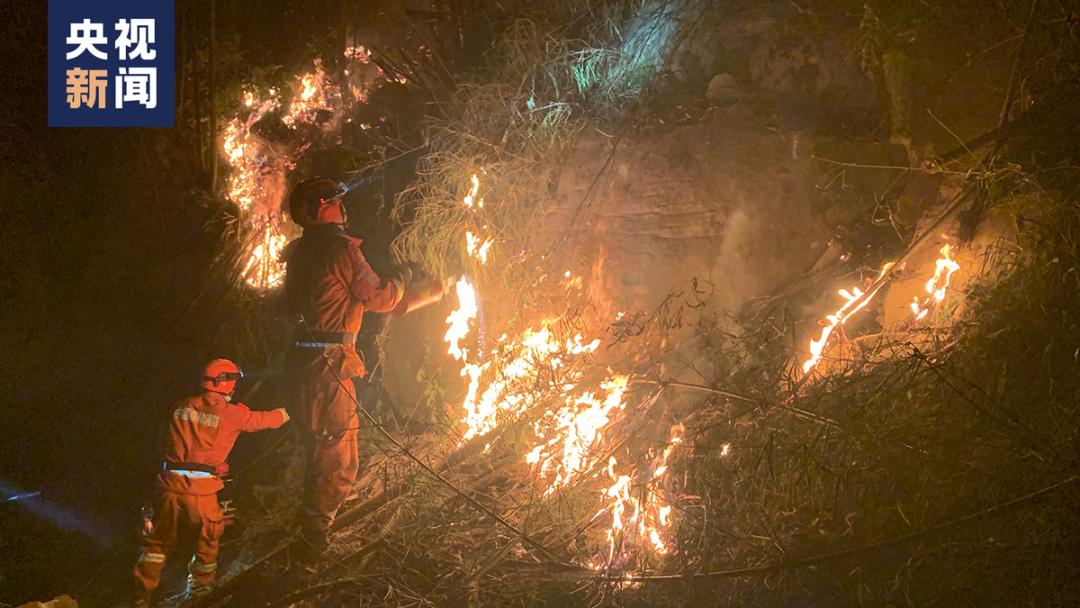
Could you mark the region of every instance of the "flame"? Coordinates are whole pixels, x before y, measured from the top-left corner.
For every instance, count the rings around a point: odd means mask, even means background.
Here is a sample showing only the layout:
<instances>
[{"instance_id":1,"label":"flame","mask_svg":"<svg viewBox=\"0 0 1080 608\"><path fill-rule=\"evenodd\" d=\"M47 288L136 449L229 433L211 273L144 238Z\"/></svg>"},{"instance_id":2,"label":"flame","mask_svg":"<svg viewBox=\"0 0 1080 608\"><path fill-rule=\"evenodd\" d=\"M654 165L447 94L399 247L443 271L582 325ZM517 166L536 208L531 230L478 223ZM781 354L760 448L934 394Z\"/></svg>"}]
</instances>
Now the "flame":
<instances>
[{"instance_id":1,"label":"flame","mask_svg":"<svg viewBox=\"0 0 1080 608\"><path fill-rule=\"evenodd\" d=\"M314 124L319 111L332 112L333 108L330 100L332 89L327 80L326 73L320 60L316 59L314 63L314 71L297 76L298 87L282 120L287 126L294 128L303 124Z\"/></svg>"},{"instance_id":2,"label":"flame","mask_svg":"<svg viewBox=\"0 0 1080 608\"><path fill-rule=\"evenodd\" d=\"M365 64L371 62L371 52L363 45L354 45L354 46L345 47L343 55L346 59L353 59Z\"/></svg>"},{"instance_id":3,"label":"flame","mask_svg":"<svg viewBox=\"0 0 1080 608\"><path fill-rule=\"evenodd\" d=\"M479 260L482 264L486 264L488 260L488 255L490 248L494 242L492 238L482 239L475 235L470 231L466 231L466 250L469 255Z\"/></svg>"},{"instance_id":4,"label":"flame","mask_svg":"<svg viewBox=\"0 0 1080 608\"><path fill-rule=\"evenodd\" d=\"M549 496L592 465L590 450L602 437L602 431L610 421L609 415L615 410L622 410L625 405L624 398L629 378L625 375L616 375L602 382L603 397L599 398L589 391L575 397L567 396L562 407L534 426L537 434L547 440L532 449L525 460L531 464L539 464L538 474L547 484L544 493Z\"/></svg>"},{"instance_id":5,"label":"flame","mask_svg":"<svg viewBox=\"0 0 1080 608\"><path fill-rule=\"evenodd\" d=\"M602 493L604 504L598 512L597 516L607 512L611 514L611 524L607 531L607 552L604 558L594 558L590 565L595 569L610 568L617 562L616 558L626 546L648 548L662 557L670 552L665 536L672 524L671 514L672 508L659 493L650 487L660 483L669 470L668 462L675 449L682 443L683 425L678 424L670 428L670 438L666 447L651 463L651 474L642 475L640 470L636 475L616 474L617 459L609 457L607 473L611 483ZM638 492L633 492L635 478L639 480Z\"/></svg>"},{"instance_id":6,"label":"flame","mask_svg":"<svg viewBox=\"0 0 1080 608\"><path fill-rule=\"evenodd\" d=\"M275 222L267 221L264 226L261 240L252 250L242 270L242 275L246 283L252 287L263 289L277 287L283 282L285 270L284 265L281 260L281 252L288 241Z\"/></svg>"},{"instance_id":7,"label":"flame","mask_svg":"<svg viewBox=\"0 0 1080 608\"><path fill-rule=\"evenodd\" d=\"M461 341L469 334L471 322L477 317L478 309L476 290L466 278L463 277L455 283L455 289L459 304L458 308L451 313L446 320L449 325L443 339L450 344L449 353L458 361L466 361L467 355L465 349L461 347Z\"/></svg>"},{"instance_id":8,"label":"flame","mask_svg":"<svg viewBox=\"0 0 1080 608\"><path fill-rule=\"evenodd\" d=\"M264 100L253 87L242 91L242 107L235 116L226 122L222 133L221 150L230 170L225 184L225 195L240 209L240 218L247 225L244 234L251 235L245 247L246 257L240 261L239 275L248 286L264 291L277 287L283 282L285 270L279 256L288 239L283 230L279 214L280 198L283 182L283 159L258 135L252 132L253 125L266 115L280 107L273 88Z\"/></svg>"},{"instance_id":9,"label":"flame","mask_svg":"<svg viewBox=\"0 0 1080 608\"><path fill-rule=\"evenodd\" d=\"M269 151L258 136L251 132L252 125L268 112L277 108L277 101L273 98L260 102L249 90L245 95L244 104L246 108L253 108L245 115L238 115L227 122L223 131L222 149L226 161L231 169L230 175L226 182L226 195L244 211L249 211L267 196L266 187L263 179L268 160Z\"/></svg>"},{"instance_id":10,"label":"flame","mask_svg":"<svg viewBox=\"0 0 1080 608\"><path fill-rule=\"evenodd\" d=\"M494 238L479 236L468 229L465 233L466 241L466 254L478 260L483 264L487 263L490 249L494 243ZM468 209L482 209L484 202L483 198L476 199L481 185L477 174L473 174L470 179L471 185L469 190L465 195L461 203ZM481 227L486 230L488 226Z\"/></svg>"},{"instance_id":11,"label":"flame","mask_svg":"<svg viewBox=\"0 0 1080 608\"><path fill-rule=\"evenodd\" d=\"M242 89L236 114L224 122L221 133L220 150L229 168L224 194L239 207L244 234L253 235L243 248L246 253L238 267L243 282L263 291L281 284L278 254L287 240L285 228L279 216L286 169L295 167L293 158L313 143L308 140L289 152L273 146L251 130L255 123L281 106L278 88L271 87L264 92L251 84ZM291 95L281 119L286 126L296 129L306 125L317 125L325 135L340 123L344 102L341 93L343 86L352 87L354 94L350 101L364 101L369 81L361 89L348 79L340 83L326 74L321 59L315 58L310 70L296 75ZM343 52L350 68L371 75L370 81L386 77L375 64L365 68L356 64L372 64L370 49L362 45L345 47ZM476 245L475 255L484 263L494 240L481 240ZM360 129L369 129L372 125L362 124ZM329 115L335 120L324 120Z\"/></svg>"},{"instance_id":12,"label":"flame","mask_svg":"<svg viewBox=\"0 0 1080 608\"><path fill-rule=\"evenodd\" d=\"M564 289L568 290L577 289L581 289L583 285L583 280L582 276L574 275L569 269L563 273L563 280L560 282ZM620 319L617 315L616 320Z\"/></svg>"},{"instance_id":13,"label":"flame","mask_svg":"<svg viewBox=\"0 0 1080 608\"><path fill-rule=\"evenodd\" d=\"M465 415L462 421L465 425L464 440L485 435L497 427L501 413L514 418L540 403L545 393L560 393L577 376L571 376L569 381L557 382L552 371L566 367L571 360L595 351L601 341L596 340L586 343L580 334L564 340L558 340L546 325L537 330L528 329L517 339L503 342L492 360L485 363L466 362L461 375L470 377L470 389L474 384L478 390L481 379L486 380L483 390L470 391L463 403ZM492 370L485 379L480 376L488 369Z\"/></svg>"},{"instance_id":14,"label":"flame","mask_svg":"<svg viewBox=\"0 0 1080 608\"><path fill-rule=\"evenodd\" d=\"M480 185L479 177L474 173L471 178L471 187L469 191L465 196L463 200L464 207L471 208L475 205L474 204ZM480 205L482 208L482 201Z\"/></svg>"},{"instance_id":15,"label":"flame","mask_svg":"<svg viewBox=\"0 0 1080 608\"><path fill-rule=\"evenodd\" d=\"M911 309L916 321L920 321L928 315L931 308L943 302L953 274L960 269L960 265L951 258L950 246L946 243L940 250L942 257L936 260L934 275L925 283L925 290L928 295L921 299L916 296L911 304Z\"/></svg>"},{"instance_id":16,"label":"flame","mask_svg":"<svg viewBox=\"0 0 1080 608\"><path fill-rule=\"evenodd\" d=\"M864 292L856 286L850 291L841 288L837 293L845 300L845 304L834 313L827 316L819 338L810 342L809 347L810 357L802 365L803 372L807 373L819 363L823 352L833 331L866 307L880 289L882 279L892 267L893 263L887 263L883 267L869 292Z\"/></svg>"},{"instance_id":17,"label":"flame","mask_svg":"<svg viewBox=\"0 0 1080 608\"><path fill-rule=\"evenodd\" d=\"M553 328L548 320L513 337L503 333L490 351L466 344L480 315L479 293L471 281L463 276L455 285L458 306L448 315L444 340L449 354L460 363L460 374L468 383L461 405L462 442L491 435L501 422L531 413L537 415L532 427L532 443L523 458L532 467L547 497L594 468L597 448L601 443L617 412L625 409L629 376L609 372L600 382L586 380L589 358L601 345L600 339L588 339L580 333L561 337ZM615 474L615 459L610 460L608 469L613 483L604 493L605 505L600 512L611 512L613 521L609 537L609 564L614 557L616 543L635 542L662 555L668 551L664 535L671 522L671 507L652 492L631 495L631 476ZM494 238L466 229L463 240L467 254L486 264ZM670 444L654 462L649 484L666 474L668 457L681 440L682 426L673 427ZM465 209L475 212L483 208L479 178L475 173L461 202ZM567 271L563 276L566 288L581 288L582 279ZM626 525L634 530L630 536L621 530Z\"/></svg>"}]
</instances>

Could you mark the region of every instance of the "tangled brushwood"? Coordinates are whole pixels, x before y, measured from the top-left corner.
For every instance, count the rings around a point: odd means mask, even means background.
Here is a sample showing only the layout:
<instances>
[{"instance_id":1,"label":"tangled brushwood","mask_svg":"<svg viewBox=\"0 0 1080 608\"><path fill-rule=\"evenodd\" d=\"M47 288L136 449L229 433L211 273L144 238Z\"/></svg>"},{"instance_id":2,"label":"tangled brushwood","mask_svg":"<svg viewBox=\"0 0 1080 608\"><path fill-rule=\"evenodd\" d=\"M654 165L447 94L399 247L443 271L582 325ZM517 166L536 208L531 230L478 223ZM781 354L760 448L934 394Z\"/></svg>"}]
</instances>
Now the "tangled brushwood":
<instances>
[{"instance_id":1,"label":"tangled brushwood","mask_svg":"<svg viewBox=\"0 0 1080 608\"><path fill-rule=\"evenodd\" d=\"M299 585L281 561L279 578L242 591L276 605L374 602L383 605L699 605L718 601L775 607L811 596L823 605L923 605L964 594L971 605L1023 602L1029 592L1064 606L1075 599L1073 555L1078 531L1073 506L1080 490L1075 468L1078 430L1076 356L1080 319L1071 304L1080 285L1080 203L1041 191L1016 174L994 205L1025 229L993 248L993 282L971 278L960 317L949 313L905 333L848 334L831 349L829 373L800 384L800 357L782 320L794 302L775 299L731 317L711 307L710 288L696 282L671 295L657 311L611 325L616 346L651 353L646 364L626 364L625 406L611 411L601 440L589 445L587 464L557 485L530 455L538 423L563 396L556 379L597 373L588 353L559 371L548 360L512 378L534 388L528 407L469 439L454 431L395 444L369 428L368 463L359 492L338 522L340 537L319 572ZM695 368L715 370L707 382L692 383L654 375L690 354ZM553 327L552 344L575 343L570 321ZM662 347L665 335L695 335L678 346ZM430 469L401 458L403 449L420 456Z\"/></svg>"},{"instance_id":2,"label":"tangled brushwood","mask_svg":"<svg viewBox=\"0 0 1080 608\"><path fill-rule=\"evenodd\" d=\"M534 220L542 212L540 204L557 180L558 160L572 147L575 135L587 126L604 127L618 124L641 98L643 91L662 69L674 43L677 9L685 2L668 0L645 2L604 2L591 7L559 6L542 16L515 21L490 52L491 63L479 81L462 83L454 96L454 110L429 124L425 140L430 152L420 162L415 183L400 194L396 214L406 227L394 245L400 258L414 261L442 277L480 270L463 252L459 226L477 224L497 236L499 245L493 255L502 258L503 279L534 266L529 258L537 244L533 235ZM484 213L476 214L460 204L475 174L483 184ZM621 35L618 28L628 23L631 29Z\"/></svg>"}]
</instances>

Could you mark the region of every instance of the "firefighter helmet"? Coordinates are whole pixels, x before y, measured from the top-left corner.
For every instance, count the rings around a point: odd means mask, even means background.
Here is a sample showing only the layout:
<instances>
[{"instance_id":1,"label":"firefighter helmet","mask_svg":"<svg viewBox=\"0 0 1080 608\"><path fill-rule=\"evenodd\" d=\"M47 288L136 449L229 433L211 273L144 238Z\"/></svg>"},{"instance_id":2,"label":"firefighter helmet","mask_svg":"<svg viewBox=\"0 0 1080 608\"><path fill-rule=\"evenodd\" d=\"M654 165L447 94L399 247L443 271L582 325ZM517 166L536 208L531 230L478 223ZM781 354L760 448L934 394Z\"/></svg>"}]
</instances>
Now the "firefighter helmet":
<instances>
[{"instance_id":1,"label":"firefighter helmet","mask_svg":"<svg viewBox=\"0 0 1080 608\"><path fill-rule=\"evenodd\" d=\"M214 359L205 364L202 375L201 385L205 390L231 396L234 391L237 381L243 377L243 372L237 364L227 359Z\"/></svg>"},{"instance_id":2,"label":"firefighter helmet","mask_svg":"<svg viewBox=\"0 0 1080 608\"><path fill-rule=\"evenodd\" d=\"M345 224L347 220L346 210L343 203L343 199L346 189L341 183L333 179L324 177L317 177L303 181L292 190L288 202L290 215L294 222L303 227L325 224Z\"/></svg>"}]
</instances>

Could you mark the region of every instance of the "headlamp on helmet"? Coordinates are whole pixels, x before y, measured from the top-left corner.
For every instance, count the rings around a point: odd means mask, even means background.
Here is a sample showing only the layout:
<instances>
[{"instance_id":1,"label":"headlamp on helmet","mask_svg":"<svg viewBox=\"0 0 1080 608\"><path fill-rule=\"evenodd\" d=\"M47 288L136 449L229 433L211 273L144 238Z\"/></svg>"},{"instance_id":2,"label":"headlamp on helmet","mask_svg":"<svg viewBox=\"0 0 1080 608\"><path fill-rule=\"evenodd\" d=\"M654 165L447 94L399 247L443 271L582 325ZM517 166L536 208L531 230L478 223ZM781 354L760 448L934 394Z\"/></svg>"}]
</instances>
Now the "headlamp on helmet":
<instances>
[{"instance_id":1,"label":"headlamp on helmet","mask_svg":"<svg viewBox=\"0 0 1080 608\"><path fill-rule=\"evenodd\" d=\"M326 224L346 224L347 214L343 199L349 188L333 178L317 177L303 181L294 188L289 197L289 213L294 222L304 227Z\"/></svg>"}]
</instances>

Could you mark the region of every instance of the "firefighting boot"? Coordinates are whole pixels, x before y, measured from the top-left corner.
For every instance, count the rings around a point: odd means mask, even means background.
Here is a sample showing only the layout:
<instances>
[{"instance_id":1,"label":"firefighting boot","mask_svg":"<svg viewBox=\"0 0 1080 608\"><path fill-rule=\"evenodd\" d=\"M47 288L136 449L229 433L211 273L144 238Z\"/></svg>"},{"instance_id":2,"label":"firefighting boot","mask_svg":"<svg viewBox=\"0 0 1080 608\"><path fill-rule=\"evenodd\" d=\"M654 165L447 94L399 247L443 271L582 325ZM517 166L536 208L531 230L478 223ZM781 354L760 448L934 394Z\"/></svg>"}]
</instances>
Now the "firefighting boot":
<instances>
[{"instance_id":1,"label":"firefighting boot","mask_svg":"<svg viewBox=\"0 0 1080 608\"><path fill-rule=\"evenodd\" d=\"M209 593L214 580L214 576L216 569L216 563L210 564L205 564L196 556L192 556L191 560L188 567L189 571L186 589L183 596L186 601Z\"/></svg>"},{"instance_id":2,"label":"firefighting boot","mask_svg":"<svg viewBox=\"0 0 1080 608\"><path fill-rule=\"evenodd\" d=\"M189 575L186 588L182 596L184 601L191 600L207 594L211 591L212 587L211 585L202 583L199 582Z\"/></svg>"}]
</instances>

